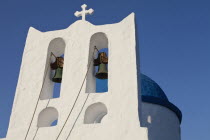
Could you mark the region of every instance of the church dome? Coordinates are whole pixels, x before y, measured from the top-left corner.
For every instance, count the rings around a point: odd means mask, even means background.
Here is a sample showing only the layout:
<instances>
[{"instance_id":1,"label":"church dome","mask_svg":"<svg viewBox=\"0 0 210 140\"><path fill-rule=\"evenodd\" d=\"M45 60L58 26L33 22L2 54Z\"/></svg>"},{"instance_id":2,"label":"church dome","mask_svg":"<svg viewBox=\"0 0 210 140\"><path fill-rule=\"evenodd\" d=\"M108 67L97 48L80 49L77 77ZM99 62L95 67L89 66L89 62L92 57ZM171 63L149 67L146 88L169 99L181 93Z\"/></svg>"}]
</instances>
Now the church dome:
<instances>
[{"instance_id":1,"label":"church dome","mask_svg":"<svg viewBox=\"0 0 210 140\"><path fill-rule=\"evenodd\" d=\"M166 107L171 110L176 114L179 119L180 123L181 123L182 118L182 114L180 110L173 104L169 101L165 93L164 92L156 82L147 76L143 74L141 74L141 97L143 102L151 103L153 104L157 104Z\"/></svg>"}]
</instances>

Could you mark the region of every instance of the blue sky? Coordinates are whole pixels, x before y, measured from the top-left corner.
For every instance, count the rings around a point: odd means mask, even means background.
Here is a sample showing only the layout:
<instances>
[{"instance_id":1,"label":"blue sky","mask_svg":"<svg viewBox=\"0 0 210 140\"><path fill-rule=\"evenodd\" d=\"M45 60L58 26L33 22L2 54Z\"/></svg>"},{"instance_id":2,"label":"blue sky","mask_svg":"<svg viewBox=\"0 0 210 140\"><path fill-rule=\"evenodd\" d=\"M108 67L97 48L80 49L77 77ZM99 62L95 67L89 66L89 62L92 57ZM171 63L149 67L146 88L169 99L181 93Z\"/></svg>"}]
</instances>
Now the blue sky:
<instances>
[{"instance_id":1,"label":"blue sky","mask_svg":"<svg viewBox=\"0 0 210 140\"><path fill-rule=\"evenodd\" d=\"M210 0L43 0L15 0L0 0L0 53L1 67L0 71L1 75L0 86L0 137L4 137L6 133L17 83L23 50L27 33L30 26L42 31L47 31L65 29L79 18L74 17L74 12L81 9L81 4L86 3L89 8L93 8L95 12L92 16L88 16L87 20L94 24L98 25L119 22L132 12L135 12L139 43L140 45L140 58L141 72L149 76L160 85L167 95L170 101L179 107L183 114L182 129L182 140L209 140L210 138L210 82Z\"/></svg>"}]
</instances>

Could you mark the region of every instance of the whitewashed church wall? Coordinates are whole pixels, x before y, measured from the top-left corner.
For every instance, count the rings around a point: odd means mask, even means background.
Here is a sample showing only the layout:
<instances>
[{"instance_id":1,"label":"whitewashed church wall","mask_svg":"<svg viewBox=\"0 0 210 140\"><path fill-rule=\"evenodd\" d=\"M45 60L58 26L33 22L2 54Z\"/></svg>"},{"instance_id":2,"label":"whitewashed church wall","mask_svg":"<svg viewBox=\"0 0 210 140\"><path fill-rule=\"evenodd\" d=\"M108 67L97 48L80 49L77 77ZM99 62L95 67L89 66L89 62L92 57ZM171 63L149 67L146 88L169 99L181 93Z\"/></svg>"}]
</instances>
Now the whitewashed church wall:
<instances>
[{"instance_id":1,"label":"whitewashed church wall","mask_svg":"<svg viewBox=\"0 0 210 140\"><path fill-rule=\"evenodd\" d=\"M85 140L89 139L112 140L130 140L128 139L137 140L147 140L147 129L140 127L138 112L138 88L137 79L136 56L136 49L135 28L134 15L133 13L119 23L99 26L95 26L86 21L77 21L68 28L63 30L47 32L43 33L31 28L28 35L25 49L14 103L8 132L6 140L24 140L27 132L27 136L26 140L47 140L45 139L55 140L59 134L59 139L65 139L68 137L73 140ZM85 82L78 99L77 97L88 68L89 48L91 36L99 32L101 32L106 34L109 41L108 43L109 51L109 80L108 84L109 90L105 93L86 93L86 84ZM65 57L62 84L60 94L60 98L41 100L37 103L44 81L46 69L46 63L49 56L48 50L50 42L56 38L62 38L65 43ZM107 109L107 114L100 123L94 124L84 124L85 114L86 109L91 105L99 102L103 103ZM51 107L57 109L58 119L58 125L51 127L37 127L40 112L47 107ZM67 117L69 116L69 112L71 112L70 118L66 121ZM35 114L34 113L34 108L37 108ZM75 108L71 111L72 107Z\"/></svg>"},{"instance_id":2,"label":"whitewashed church wall","mask_svg":"<svg viewBox=\"0 0 210 140\"><path fill-rule=\"evenodd\" d=\"M144 127L148 128L148 140L181 140L180 127L180 123L178 118L174 112L165 107L155 104L154 104L143 102L142 105L141 124L142 127Z\"/></svg>"}]
</instances>

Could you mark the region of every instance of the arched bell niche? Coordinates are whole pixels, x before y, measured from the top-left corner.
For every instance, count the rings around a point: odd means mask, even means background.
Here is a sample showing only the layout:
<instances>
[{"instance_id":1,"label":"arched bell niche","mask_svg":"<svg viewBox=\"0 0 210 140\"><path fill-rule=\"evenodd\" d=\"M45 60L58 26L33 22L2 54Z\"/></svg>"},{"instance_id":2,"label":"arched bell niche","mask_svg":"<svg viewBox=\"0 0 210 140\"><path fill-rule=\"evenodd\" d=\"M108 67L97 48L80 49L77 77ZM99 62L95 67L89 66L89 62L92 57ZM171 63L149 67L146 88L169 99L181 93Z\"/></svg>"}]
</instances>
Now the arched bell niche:
<instances>
[{"instance_id":1,"label":"arched bell niche","mask_svg":"<svg viewBox=\"0 0 210 140\"><path fill-rule=\"evenodd\" d=\"M107 115L108 112L106 107L105 104L104 104L100 102L96 103L95 103L91 105L86 109L84 119L84 124L88 124L101 123L103 118Z\"/></svg>"},{"instance_id":2,"label":"arched bell niche","mask_svg":"<svg viewBox=\"0 0 210 140\"><path fill-rule=\"evenodd\" d=\"M102 32L98 32L98 33L93 34L90 39L89 50L88 67L89 69L87 77L86 86L86 93L107 92L108 90L108 79L102 79L104 80L98 79L95 76L98 71L98 66L94 66L94 58L95 60L98 56L98 53L101 52L106 52L107 56L108 54L108 39L106 34ZM108 71L108 64L106 64L107 69ZM94 48L96 47L97 49ZM89 66L90 63L90 68Z\"/></svg>"},{"instance_id":3,"label":"arched bell niche","mask_svg":"<svg viewBox=\"0 0 210 140\"><path fill-rule=\"evenodd\" d=\"M37 127L49 127L57 125L58 116L58 112L57 109L56 109L53 107L48 107L46 108L40 112L39 117L38 115Z\"/></svg>"},{"instance_id":4,"label":"arched bell niche","mask_svg":"<svg viewBox=\"0 0 210 140\"><path fill-rule=\"evenodd\" d=\"M64 55L66 44L64 40L64 39L59 37L52 40L49 44L48 50L48 54L46 62L46 74L44 78L44 82L41 95L40 94L40 99L43 100L47 99L56 98L60 97L60 93L61 83L56 83L52 81L52 77L53 78L55 74L55 70L52 70L50 66L51 63L55 62L56 59L55 56L58 57L64 57Z\"/></svg>"}]
</instances>

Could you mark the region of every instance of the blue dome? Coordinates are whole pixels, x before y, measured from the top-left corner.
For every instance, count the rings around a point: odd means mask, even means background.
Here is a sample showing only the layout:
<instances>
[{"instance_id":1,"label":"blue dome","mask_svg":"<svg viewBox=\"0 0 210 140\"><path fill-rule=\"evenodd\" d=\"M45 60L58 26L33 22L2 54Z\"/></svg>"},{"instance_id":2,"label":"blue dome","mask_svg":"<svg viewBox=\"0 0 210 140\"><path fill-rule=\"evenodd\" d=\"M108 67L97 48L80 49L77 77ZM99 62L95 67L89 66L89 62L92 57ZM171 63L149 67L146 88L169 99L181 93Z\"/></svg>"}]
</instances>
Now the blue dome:
<instances>
[{"instance_id":1,"label":"blue dome","mask_svg":"<svg viewBox=\"0 0 210 140\"><path fill-rule=\"evenodd\" d=\"M147 76L143 74L141 74L141 97L143 102L146 102L160 105L166 107L171 110L176 114L180 121L180 124L182 119L182 114L180 110L173 104L170 102L169 101L165 93L164 92L157 83Z\"/></svg>"},{"instance_id":2,"label":"blue dome","mask_svg":"<svg viewBox=\"0 0 210 140\"><path fill-rule=\"evenodd\" d=\"M157 83L145 75L141 74L141 95L144 96L150 96L158 98L162 100L164 100L168 101L168 99L164 92Z\"/></svg>"}]
</instances>

